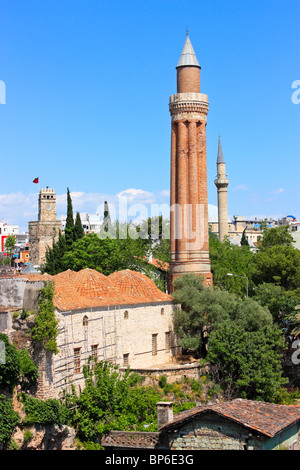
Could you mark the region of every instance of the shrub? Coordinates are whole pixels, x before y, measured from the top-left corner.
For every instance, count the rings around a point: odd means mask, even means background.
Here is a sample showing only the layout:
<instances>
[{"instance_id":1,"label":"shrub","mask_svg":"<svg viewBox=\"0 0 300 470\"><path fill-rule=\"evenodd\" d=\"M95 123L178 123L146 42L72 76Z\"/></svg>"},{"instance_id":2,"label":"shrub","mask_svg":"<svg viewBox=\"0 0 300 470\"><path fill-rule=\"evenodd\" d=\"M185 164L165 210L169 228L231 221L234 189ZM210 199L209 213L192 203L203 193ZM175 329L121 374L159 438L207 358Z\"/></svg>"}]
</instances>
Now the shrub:
<instances>
[{"instance_id":1,"label":"shrub","mask_svg":"<svg viewBox=\"0 0 300 470\"><path fill-rule=\"evenodd\" d=\"M49 399L44 401L24 394L22 394L22 401L26 413L26 417L24 421L27 424L55 424L62 425L67 424L70 416L70 413L66 406L58 400L54 399Z\"/></svg>"},{"instance_id":2,"label":"shrub","mask_svg":"<svg viewBox=\"0 0 300 470\"><path fill-rule=\"evenodd\" d=\"M58 351L56 340L58 333L58 321L55 316L55 310L53 302L54 292L54 286L53 282L45 282L45 287L41 289L40 294L38 300L38 311L35 318L35 322L32 331L32 339L35 341L39 341L43 342L45 349L49 350L56 354Z\"/></svg>"},{"instance_id":3,"label":"shrub","mask_svg":"<svg viewBox=\"0 0 300 470\"><path fill-rule=\"evenodd\" d=\"M9 341L7 335L0 333L0 340L4 345L5 350L3 359L0 363L0 387L3 389L7 389L12 392L14 386L18 384L20 372L20 357L18 352L16 348Z\"/></svg>"},{"instance_id":4,"label":"shrub","mask_svg":"<svg viewBox=\"0 0 300 470\"><path fill-rule=\"evenodd\" d=\"M11 399L7 399L4 395L0 395L0 441L5 447L9 444L11 437L12 432L19 422L20 418L17 412L13 411L12 401Z\"/></svg>"}]
</instances>

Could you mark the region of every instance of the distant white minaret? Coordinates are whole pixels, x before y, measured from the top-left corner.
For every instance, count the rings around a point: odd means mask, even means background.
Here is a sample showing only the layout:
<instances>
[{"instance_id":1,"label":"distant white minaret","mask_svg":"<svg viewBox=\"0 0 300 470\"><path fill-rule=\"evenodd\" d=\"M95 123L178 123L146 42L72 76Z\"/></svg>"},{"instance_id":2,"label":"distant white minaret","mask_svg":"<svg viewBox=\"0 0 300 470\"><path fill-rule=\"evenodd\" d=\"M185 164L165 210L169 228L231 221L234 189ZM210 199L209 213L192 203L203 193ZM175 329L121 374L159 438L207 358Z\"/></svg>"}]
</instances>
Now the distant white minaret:
<instances>
[{"instance_id":1,"label":"distant white minaret","mask_svg":"<svg viewBox=\"0 0 300 470\"><path fill-rule=\"evenodd\" d=\"M227 188L229 184L226 173L225 162L221 145L220 135L219 137L218 149L217 162L217 177L214 182L217 188L218 194L218 217L219 233L219 237L220 241L223 241L225 235L228 235L228 215L227 192Z\"/></svg>"}]
</instances>

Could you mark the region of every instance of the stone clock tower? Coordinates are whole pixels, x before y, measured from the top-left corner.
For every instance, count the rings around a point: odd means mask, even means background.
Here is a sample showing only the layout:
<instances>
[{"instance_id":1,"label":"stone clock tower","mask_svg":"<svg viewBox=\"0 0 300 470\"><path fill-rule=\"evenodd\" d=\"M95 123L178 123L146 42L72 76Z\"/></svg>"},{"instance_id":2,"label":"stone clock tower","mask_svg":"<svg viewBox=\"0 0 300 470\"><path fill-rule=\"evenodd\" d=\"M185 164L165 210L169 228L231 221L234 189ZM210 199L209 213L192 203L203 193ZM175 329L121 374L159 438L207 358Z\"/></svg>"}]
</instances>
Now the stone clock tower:
<instances>
[{"instance_id":1,"label":"stone clock tower","mask_svg":"<svg viewBox=\"0 0 300 470\"><path fill-rule=\"evenodd\" d=\"M45 189L41 189L39 194L38 209L38 221L29 222L29 240L30 260L33 264L40 265L45 261L46 248L47 246L52 247L53 239L57 239L59 232L62 228L61 221L57 221L56 208L56 197L55 190L47 187Z\"/></svg>"}]
</instances>

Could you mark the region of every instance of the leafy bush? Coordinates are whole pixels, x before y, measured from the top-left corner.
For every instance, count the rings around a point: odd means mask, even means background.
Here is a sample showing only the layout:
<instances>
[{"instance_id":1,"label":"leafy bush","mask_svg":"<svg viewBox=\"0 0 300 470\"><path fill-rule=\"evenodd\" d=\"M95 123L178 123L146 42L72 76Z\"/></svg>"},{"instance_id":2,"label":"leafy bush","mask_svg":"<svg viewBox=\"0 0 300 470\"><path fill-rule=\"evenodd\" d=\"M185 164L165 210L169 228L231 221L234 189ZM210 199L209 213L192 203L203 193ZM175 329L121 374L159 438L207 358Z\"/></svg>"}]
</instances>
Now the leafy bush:
<instances>
[{"instance_id":1,"label":"leafy bush","mask_svg":"<svg viewBox=\"0 0 300 470\"><path fill-rule=\"evenodd\" d=\"M63 403L58 400L54 399L49 399L44 401L37 398L22 394L22 402L26 413L26 417L23 423L30 424L52 424L65 425L68 423L70 416L70 412Z\"/></svg>"},{"instance_id":2,"label":"leafy bush","mask_svg":"<svg viewBox=\"0 0 300 470\"><path fill-rule=\"evenodd\" d=\"M41 289L40 294L38 300L38 311L35 318L35 322L32 331L32 339L39 342L40 341L44 343L44 348L51 351L56 354L58 351L56 340L58 333L58 321L55 316L55 310L53 302L54 292L54 286L53 282L45 282L45 287Z\"/></svg>"},{"instance_id":3,"label":"leafy bush","mask_svg":"<svg viewBox=\"0 0 300 470\"><path fill-rule=\"evenodd\" d=\"M257 331L247 331L242 327L232 322L225 322L210 334L208 354L207 358L211 364L211 368L215 383L219 384L222 388L227 398L232 398L238 396L244 398L265 401L276 401L282 387L287 381L282 375L281 357L280 353L284 346L283 336L279 329L268 325L264 328Z\"/></svg>"},{"instance_id":4,"label":"leafy bush","mask_svg":"<svg viewBox=\"0 0 300 470\"><path fill-rule=\"evenodd\" d=\"M7 399L4 395L0 395L0 443L4 444L4 447L8 445L10 441L12 432L19 422L20 418L17 412L13 411L12 401L11 399Z\"/></svg>"},{"instance_id":5,"label":"leafy bush","mask_svg":"<svg viewBox=\"0 0 300 470\"><path fill-rule=\"evenodd\" d=\"M38 377L38 366L34 363L29 354L27 349L23 349L19 351L20 363L20 372L21 376L20 378L21 386L22 390L26 390L29 386L36 385Z\"/></svg>"},{"instance_id":6,"label":"leafy bush","mask_svg":"<svg viewBox=\"0 0 300 470\"><path fill-rule=\"evenodd\" d=\"M5 351L3 360L1 360L0 365L0 387L3 389L7 389L11 392L16 385L17 385L19 381L20 369L20 356L16 348L9 341L7 335L0 333L0 341L3 343Z\"/></svg>"},{"instance_id":7,"label":"leafy bush","mask_svg":"<svg viewBox=\"0 0 300 470\"><path fill-rule=\"evenodd\" d=\"M163 388L161 389L165 388L166 384L167 386L167 377L165 376L160 376L159 380L159 384L160 388Z\"/></svg>"},{"instance_id":8,"label":"leafy bush","mask_svg":"<svg viewBox=\"0 0 300 470\"><path fill-rule=\"evenodd\" d=\"M145 387L132 385L129 370L123 375L119 372L118 367L106 362L101 361L95 365L94 369L90 368L85 368L85 387L78 396L74 389L71 394L66 394L65 399L66 406L71 410L76 409L76 413L72 413L72 425L79 430L79 438L83 441L95 441L97 437L111 430L133 430L148 431L157 429L156 404L161 398L162 394L151 387ZM135 376L133 383L137 380Z\"/></svg>"}]
</instances>

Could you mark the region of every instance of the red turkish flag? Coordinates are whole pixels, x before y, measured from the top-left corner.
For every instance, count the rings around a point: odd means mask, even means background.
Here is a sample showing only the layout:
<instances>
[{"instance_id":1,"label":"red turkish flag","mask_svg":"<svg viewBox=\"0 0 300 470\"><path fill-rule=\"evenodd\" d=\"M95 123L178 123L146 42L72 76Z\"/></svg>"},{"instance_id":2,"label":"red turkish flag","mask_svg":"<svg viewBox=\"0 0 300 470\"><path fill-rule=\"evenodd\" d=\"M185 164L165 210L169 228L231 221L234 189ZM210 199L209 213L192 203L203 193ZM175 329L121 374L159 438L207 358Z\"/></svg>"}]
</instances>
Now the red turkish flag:
<instances>
[{"instance_id":1,"label":"red turkish flag","mask_svg":"<svg viewBox=\"0 0 300 470\"><path fill-rule=\"evenodd\" d=\"M38 183L39 182L39 178L35 178L33 181L33 183Z\"/></svg>"}]
</instances>

